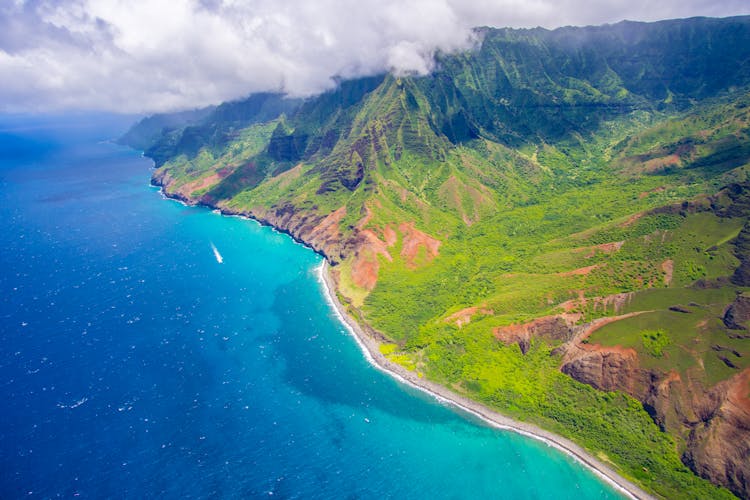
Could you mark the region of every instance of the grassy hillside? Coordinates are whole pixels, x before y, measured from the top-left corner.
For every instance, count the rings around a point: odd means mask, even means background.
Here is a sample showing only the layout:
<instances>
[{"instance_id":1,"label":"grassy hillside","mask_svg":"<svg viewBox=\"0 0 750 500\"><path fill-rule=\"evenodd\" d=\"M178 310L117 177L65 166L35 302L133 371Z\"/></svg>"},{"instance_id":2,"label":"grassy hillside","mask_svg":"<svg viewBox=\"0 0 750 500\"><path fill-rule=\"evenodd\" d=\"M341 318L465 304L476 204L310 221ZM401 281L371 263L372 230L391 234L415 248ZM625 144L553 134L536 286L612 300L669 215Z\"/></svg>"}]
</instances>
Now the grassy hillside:
<instances>
[{"instance_id":1,"label":"grassy hillside","mask_svg":"<svg viewBox=\"0 0 750 500\"><path fill-rule=\"evenodd\" d=\"M715 464L729 463L739 471L747 464L695 455L705 430L729 424L719 409L707 415L692 409L703 396L724 402L733 381L750 366L750 339L721 317L750 283L748 224L750 196L750 17L618 24L612 26L547 30L479 29L480 46L465 53L439 56L436 73L425 77L379 76L344 82L335 90L299 103L268 94L216 110L192 124L165 131L145 149L158 162L154 177L170 195L262 219L309 243L334 263L341 297L357 315L389 339L384 351L396 362L516 418L531 421L574 440L651 491L668 498L718 498L729 494L692 473L681 459L713 481L747 497L747 482ZM594 380L588 370L593 357L619 356L621 370ZM731 445L743 453L743 439Z\"/></svg>"}]
</instances>

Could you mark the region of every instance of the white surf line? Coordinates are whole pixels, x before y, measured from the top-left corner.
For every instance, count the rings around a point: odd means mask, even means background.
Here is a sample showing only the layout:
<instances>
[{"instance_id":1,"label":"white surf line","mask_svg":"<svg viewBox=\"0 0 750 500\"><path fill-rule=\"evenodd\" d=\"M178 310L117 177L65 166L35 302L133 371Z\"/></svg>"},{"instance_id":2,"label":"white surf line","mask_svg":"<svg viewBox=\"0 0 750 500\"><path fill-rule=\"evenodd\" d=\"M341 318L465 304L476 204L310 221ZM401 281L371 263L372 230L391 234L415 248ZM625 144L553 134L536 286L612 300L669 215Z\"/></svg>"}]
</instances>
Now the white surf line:
<instances>
[{"instance_id":1,"label":"white surf line","mask_svg":"<svg viewBox=\"0 0 750 500\"><path fill-rule=\"evenodd\" d=\"M572 458L577 462L591 471L606 483L625 496L632 499L653 499L654 497L633 486L640 493L637 495L591 463L582 455L570 449L563 444L530 431L525 430L510 424L504 424L455 400L443 396L423 386L410 381L399 374L383 366L376 361L369 349L355 332L354 328L339 310L333 298L334 291L330 289L327 282L323 276L327 263L324 259L316 271L318 281L322 284L326 300L338 319L354 339L367 361L375 368L402 383L417 390L427 394L443 404L452 406L474 416L494 428L515 432L519 434L542 442L554 448ZM191 206L181 200L168 196L164 193L163 186L159 186L159 191L163 198L178 202L185 206ZM221 214L222 216L235 217L252 220L262 226L260 221L238 214ZM224 261L212 242L212 247L219 263ZM283 234L282 232L271 226L274 231ZM506 420L511 418L500 415Z\"/></svg>"},{"instance_id":2,"label":"white surf line","mask_svg":"<svg viewBox=\"0 0 750 500\"><path fill-rule=\"evenodd\" d=\"M211 247L215 257L218 263L221 264L223 263L223 258L216 247L213 243L211 243Z\"/></svg>"},{"instance_id":3,"label":"white surf line","mask_svg":"<svg viewBox=\"0 0 750 500\"><path fill-rule=\"evenodd\" d=\"M450 405L475 417L495 428L513 432L542 442L554 448L570 457L593 473L614 489L628 498L636 500L655 498L639 489L639 496L601 470L584 455L585 452L579 453L559 442L514 425L502 423L493 418L465 405L460 402L437 393L424 386L415 383L382 365L376 361L369 349L356 332L350 321L355 321L344 316L337 306L333 295L336 291L332 291L323 275L326 271L327 262L323 260L316 273L319 281L322 285L326 300L339 320L351 335L369 363L378 370L408 386L429 395L444 405ZM511 418L503 416L502 419L511 420Z\"/></svg>"}]
</instances>

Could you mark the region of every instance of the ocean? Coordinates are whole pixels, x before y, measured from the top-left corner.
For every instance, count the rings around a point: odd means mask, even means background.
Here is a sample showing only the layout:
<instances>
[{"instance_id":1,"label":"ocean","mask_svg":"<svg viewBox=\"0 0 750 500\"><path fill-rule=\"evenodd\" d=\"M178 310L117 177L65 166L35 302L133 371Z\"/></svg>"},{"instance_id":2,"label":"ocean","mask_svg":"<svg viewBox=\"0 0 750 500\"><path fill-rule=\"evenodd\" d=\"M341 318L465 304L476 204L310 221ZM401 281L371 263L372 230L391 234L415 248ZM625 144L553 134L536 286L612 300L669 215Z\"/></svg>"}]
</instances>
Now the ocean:
<instances>
[{"instance_id":1,"label":"ocean","mask_svg":"<svg viewBox=\"0 0 750 500\"><path fill-rule=\"evenodd\" d=\"M136 152L110 141L126 130L133 118L103 115L0 116L0 402L0 498L430 498L550 498L565 499L620 498L620 494L577 461L540 441L491 427L393 379L370 365L328 303L316 275L321 257L282 234L254 222L166 200L149 183L151 162Z\"/></svg>"}]
</instances>

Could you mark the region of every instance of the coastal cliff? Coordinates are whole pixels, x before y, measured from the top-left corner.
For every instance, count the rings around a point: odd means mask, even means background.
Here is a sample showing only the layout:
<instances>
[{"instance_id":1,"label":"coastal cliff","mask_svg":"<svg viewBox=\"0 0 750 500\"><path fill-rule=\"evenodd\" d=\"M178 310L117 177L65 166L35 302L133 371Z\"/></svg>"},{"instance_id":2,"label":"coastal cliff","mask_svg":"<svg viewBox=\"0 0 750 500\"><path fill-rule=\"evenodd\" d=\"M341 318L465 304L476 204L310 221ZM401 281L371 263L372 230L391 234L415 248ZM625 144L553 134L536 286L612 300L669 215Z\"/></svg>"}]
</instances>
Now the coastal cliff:
<instances>
[{"instance_id":1,"label":"coastal cliff","mask_svg":"<svg viewBox=\"0 0 750 500\"><path fill-rule=\"evenodd\" d=\"M382 75L340 82L334 90L302 101L266 94L204 112L148 122L132 134L157 165L152 178L167 196L255 219L287 233L324 255L336 277L336 293L348 312L378 339L392 364L513 417L546 428L575 441L654 494L665 497L716 498L730 495L689 471L748 498L744 403L750 390L742 380L750 365L747 301L748 221L750 214L750 74L743 70L750 59L750 17L699 19L551 30L477 29L478 46L462 54L440 54L435 72L424 76Z\"/></svg>"},{"instance_id":2,"label":"coastal cliff","mask_svg":"<svg viewBox=\"0 0 750 500\"><path fill-rule=\"evenodd\" d=\"M730 379L708 388L691 379L686 380L676 371L664 372L642 368L636 350L617 347L604 347L597 345L578 344L568 347L561 370L575 379L604 391L623 391L641 401L662 429L685 437L686 444L682 459L697 473L718 484L724 484L742 498L750 497L750 400L750 369L746 369Z\"/></svg>"},{"instance_id":3,"label":"coastal cliff","mask_svg":"<svg viewBox=\"0 0 750 500\"><path fill-rule=\"evenodd\" d=\"M561 357L560 370L575 379L605 392L622 391L641 401L659 427L684 439L683 459L694 471L716 483L726 485L742 498L750 496L750 463L747 459L750 453L750 367L728 379L708 388L701 380L700 374L693 371L683 374L674 369L667 371L643 366L636 349L619 345L605 346L590 342L589 337L598 329L606 325L638 314L631 313L626 315L603 318L589 323L575 324L580 315L563 314L541 318L528 323L495 329L494 335L505 344L517 344L525 355L532 342L540 340L547 342L558 340L565 342L554 351ZM729 317L738 317L741 313L729 314L742 309L746 298L740 294L728 310ZM719 353L728 350L716 344L712 349ZM736 351L729 356L738 357Z\"/></svg>"},{"instance_id":4,"label":"coastal cliff","mask_svg":"<svg viewBox=\"0 0 750 500\"><path fill-rule=\"evenodd\" d=\"M214 203L205 197L192 197L187 190L174 187L174 180L167 169L156 169L153 174L151 181L153 185L161 187L165 195L189 205L201 205L220 210L223 214L244 216L255 220L264 225L273 227L279 231L289 235L296 240L308 246L326 258L330 263L335 265L345 259L352 250L357 248L356 236L345 239L337 224L345 212L341 210L325 216L297 209L290 205L272 209L257 207L253 209L238 209L230 207L222 203Z\"/></svg>"}]
</instances>

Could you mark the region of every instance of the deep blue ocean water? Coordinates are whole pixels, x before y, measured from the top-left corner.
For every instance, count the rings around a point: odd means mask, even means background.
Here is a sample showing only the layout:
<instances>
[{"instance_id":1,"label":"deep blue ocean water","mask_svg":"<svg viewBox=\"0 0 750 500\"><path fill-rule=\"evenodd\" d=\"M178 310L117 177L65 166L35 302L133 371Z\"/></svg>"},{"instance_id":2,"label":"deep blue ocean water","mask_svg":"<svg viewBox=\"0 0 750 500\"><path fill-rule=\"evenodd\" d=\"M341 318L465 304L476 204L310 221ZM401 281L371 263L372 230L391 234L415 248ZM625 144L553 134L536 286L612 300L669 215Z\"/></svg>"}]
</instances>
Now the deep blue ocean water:
<instances>
[{"instance_id":1,"label":"deep blue ocean water","mask_svg":"<svg viewBox=\"0 0 750 500\"><path fill-rule=\"evenodd\" d=\"M253 222L167 201L149 183L151 163L136 152L107 142L128 128L129 119L108 116L14 117L0 117L0 402L0 498L258 498L618 498L618 494L578 462L538 441L491 428L391 379L370 366L326 302L315 274L320 257L281 234ZM218 264L212 243L225 260Z\"/></svg>"}]
</instances>

